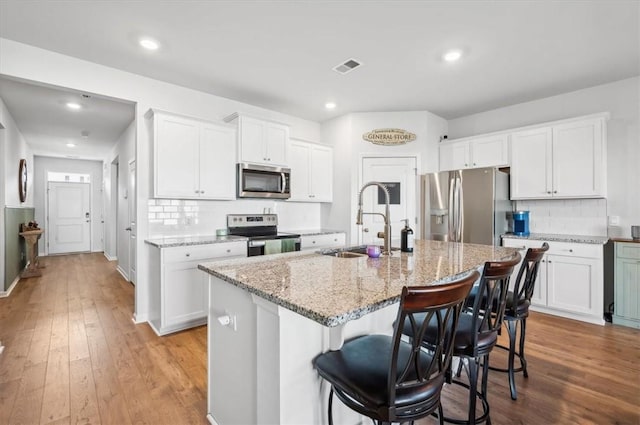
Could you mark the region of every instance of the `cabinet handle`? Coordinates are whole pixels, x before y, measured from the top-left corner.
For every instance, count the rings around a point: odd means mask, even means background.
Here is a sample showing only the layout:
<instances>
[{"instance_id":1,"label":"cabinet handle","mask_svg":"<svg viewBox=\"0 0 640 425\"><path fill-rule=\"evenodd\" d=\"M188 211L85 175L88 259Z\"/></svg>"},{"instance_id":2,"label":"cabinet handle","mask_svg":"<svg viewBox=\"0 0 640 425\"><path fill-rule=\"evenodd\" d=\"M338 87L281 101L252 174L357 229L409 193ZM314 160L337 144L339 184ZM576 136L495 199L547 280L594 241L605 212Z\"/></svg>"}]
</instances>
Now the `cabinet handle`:
<instances>
[{"instance_id":1,"label":"cabinet handle","mask_svg":"<svg viewBox=\"0 0 640 425\"><path fill-rule=\"evenodd\" d=\"M200 194L204 194L206 192L202 190L201 192L200 190Z\"/></svg>"},{"instance_id":2,"label":"cabinet handle","mask_svg":"<svg viewBox=\"0 0 640 425\"><path fill-rule=\"evenodd\" d=\"M337 238L336 239L335 237L334 242L337 242Z\"/></svg>"},{"instance_id":3,"label":"cabinet handle","mask_svg":"<svg viewBox=\"0 0 640 425\"><path fill-rule=\"evenodd\" d=\"M546 261L549 263L552 263L552 261L550 260Z\"/></svg>"},{"instance_id":4,"label":"cabinet handle","mask_svg":"<svg viewBox=\"0 0 640 425\"><path fill-rule=\"evenodd\" d=\"M229 253L232 251L229 249L227 249L226 252Z\"/></svg>"},{"instance_id":5,"label":"cabinet handle","mask_svg":"<svg viewBox=\"0 0 640 425\"><path fill-rule=\"evenodd\" d=\"M267 158L267 161L271 161L271 158Z\"/></svg>"},{"instance_id":6,"label":"cabinet handle","mask_svg":"<svg viewBox=\"0 0 640 425\"><path fill-rule=\"evenodd\" d=\"M190 253L186 253L185 255L186 257L190 257Z\"/></svg>"},{"instance_id":7,"label":"cabinet handle","mask_svg":"<svg viewBox=\"0 0 640 425\"><path fill-rule=\"evenodd\" d=\"M467 163L463 164L466 166L464 167L468 167L468 164Z\"/></svg>"},{"instance_id":8,"label":"cabinet handle","mask_svg":"<svg viewBox=\"0 0 640 425\"><path fill-rule=\"evenodd\" d=\"M315 240L311 242L314 244L317 242Z\"/></svg>"},{"instance_id":9,"label":"cabinet handle","mask_svg":"<svg viewBox=\"0 0 640 425\"><path fill-rule=\"evenodd\" d=\"M310 198L315 198L315 195L309 195Z\"/></svg>"},{"instance_id":10,"label":"cabinet handle","mask_svg":"<svg viewBox=\"0 0 640 425\"><path fill-rule=\"evenodd\" d=\"M476 166L476 163L473 163L473 166Z\"/></svg>"},{"instance_id":11,"label":"cabinet handle","mask_svg":"<svg viewBox=\"0 0 640 425\"><path fill-rule=\"evenodd\" d=\"M557 190L554 190L553 192L554 194L558 193Z\"/></svg>"},{"instance_id":12,"label":"cabinet handle","mask_svg":"<svg viewBox=\"0 0 640 425\"><path fill-rule=\"evenodd\" d=\"M551 191L547 191L547 194L551 194L552 192Z\"/></svg>"}]
</instances>

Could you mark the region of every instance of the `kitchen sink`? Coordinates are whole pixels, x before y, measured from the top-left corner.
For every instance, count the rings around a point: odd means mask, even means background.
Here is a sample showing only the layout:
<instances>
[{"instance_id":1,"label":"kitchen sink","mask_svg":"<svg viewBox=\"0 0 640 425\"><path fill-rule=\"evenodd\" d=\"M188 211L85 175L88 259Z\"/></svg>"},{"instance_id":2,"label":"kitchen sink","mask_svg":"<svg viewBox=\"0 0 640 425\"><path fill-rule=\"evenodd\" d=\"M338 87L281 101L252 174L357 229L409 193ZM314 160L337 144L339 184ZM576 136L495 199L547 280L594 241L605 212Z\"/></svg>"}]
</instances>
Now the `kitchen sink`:
<instances>
[{"instance_id":1,"label":"kitchen sink","mask_svg":"<svg viewBox=\"0 0 640 425\"><path fill-rule=\"evenodd\" d=\"M341 251L330 254L328 253L323 255L331 255L340 258L354 258L367 257L367 255L362 253L345 251Z\"/></svg>"},{"instance_id":2,"label":"kitchen sink","mask_svg":"<svg viewBox=\"0 0 640 425\"><path fill-rule=\"evenodd\" d=\"M367 245L358 246L345 248L335 249L326 249L317 252L324 255L332 256L340 258L352 258L367 257ZM398 251L400 248L391 248L391 251Z\"/></svg>"}]
</instances>

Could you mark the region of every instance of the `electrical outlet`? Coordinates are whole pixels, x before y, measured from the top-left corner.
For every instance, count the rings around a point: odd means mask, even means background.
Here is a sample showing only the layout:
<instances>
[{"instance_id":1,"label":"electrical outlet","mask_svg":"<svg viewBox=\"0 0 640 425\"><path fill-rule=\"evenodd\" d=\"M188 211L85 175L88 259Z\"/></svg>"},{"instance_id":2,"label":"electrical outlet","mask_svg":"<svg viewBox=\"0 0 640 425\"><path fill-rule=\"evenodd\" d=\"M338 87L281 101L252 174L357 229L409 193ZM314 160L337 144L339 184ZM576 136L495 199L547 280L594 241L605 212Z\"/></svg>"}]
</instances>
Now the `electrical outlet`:
<instances>
[{"instance_id":1,"label":"electrical outlet","mask_svg":"<svg viewBox=\"0 0 640 425\"><path fill-rule=\"evenodd\" d=\"M608 219L608 224L611 226L618 226L620 223L620 217L618 216L609 216Z\"/></svg>"}]
</instances>

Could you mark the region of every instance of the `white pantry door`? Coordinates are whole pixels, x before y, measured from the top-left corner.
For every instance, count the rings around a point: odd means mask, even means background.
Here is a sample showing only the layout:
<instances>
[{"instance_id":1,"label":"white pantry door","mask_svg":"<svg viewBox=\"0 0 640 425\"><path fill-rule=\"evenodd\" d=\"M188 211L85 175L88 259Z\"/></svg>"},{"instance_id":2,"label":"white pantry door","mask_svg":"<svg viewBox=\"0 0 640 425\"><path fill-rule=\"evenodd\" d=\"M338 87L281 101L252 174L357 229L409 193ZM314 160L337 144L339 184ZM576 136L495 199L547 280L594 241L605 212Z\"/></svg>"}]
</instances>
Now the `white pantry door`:
<instances>
[{"instance_id":1,"label":"white pantry door","mask_svg":"<svg viewBox=\"0 0 640 425\"><path fill-rule=\"evenodd\" d=\"M371 181L377 181L385 184L391 193L390 217L391 221L391 243L393 247L400 247L400 232L404 225L404 219L409 219L409 225L415 232L416 214L417 161L416 157L364 157L362 165L362 177L360 187ZM382 216L364 214L360 235L361 244L383 244L383 239L377 238L377 233L384 231L384 221ZM384 192L376 186L366 187L363 193L363 212L385 213Z\"/></svg>"},{"instance_id":2,"label":"white pantry door","mask_svg":"<svg viewBox=\"0 0 640 425\"><path fill-rule=\"evenodd\" d=\"M49 254L55 254L90 251L91 235L90 188L90 183L80 183L48 182L48 189L48 250Z\"/></svg>"}]
</instances>

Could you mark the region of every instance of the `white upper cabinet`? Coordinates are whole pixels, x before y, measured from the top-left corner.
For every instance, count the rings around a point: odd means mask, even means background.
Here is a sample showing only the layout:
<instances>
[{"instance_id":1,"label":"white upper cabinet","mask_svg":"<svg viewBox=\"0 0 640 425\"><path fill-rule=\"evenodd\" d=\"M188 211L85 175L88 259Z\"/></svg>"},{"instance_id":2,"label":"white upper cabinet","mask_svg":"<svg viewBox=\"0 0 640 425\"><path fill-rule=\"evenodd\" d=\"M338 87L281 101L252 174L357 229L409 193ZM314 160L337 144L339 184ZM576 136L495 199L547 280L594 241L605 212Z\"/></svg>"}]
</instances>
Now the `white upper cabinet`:
<instances>
[{"instance_id":1,"label":"white upper cabinet","mask_svg":"<svg viewBox=\"0 0 640 425\"><path fill-rule=\"evenodd\" d=\"M227 122L237 121L238 129L238 157L240 162L278 166L288 166L289 126L282 124L242 115L236 113L224 119Z\"/></svg>"},{"instance_id":2,"label":"white upper cabinet","mask_svg":"<svg viewBox=\"0 0 640 425\"><path fill-rule=\"evenodd\" d=\"M311 202L332 202L333 160L333 151L331 147L319 145L297 140L292 140L290 144L291 170L291 196L290 201Z\"/></svg>"},{"instance_id":3,"label":"white upper cabinet","mask_svg":"<svg viewBox=\"0 0 640 425\"><path fill-rule=\"evenodd\" d=\"M148 116L153 116L154 198L190 199L235 199L235 129L196 119L181 116L162 111L152 110Z\"/></svg>"},{"instance_id":4,"label":"white upper cabinet","mask_svg":"<svg viewBox=\"0 0 640 425\"><path fill-rule=\"evenodd\" d=\"M512 133L511 182L511 199L578 198L598 198L606 196L606 139L603 117L568 122Z\"/></svg>"},{"instance_id":5,"label":"white upper cabinet","mask_svg":"<svg viewBox=\"0 0 640 425\"><path fill-rule=\"evenodd\" d=\"M508 134L497 134L495 135L482 136L456 141L449 141L441 143L439 147L440 171L497 166L504 166L508 165Z\"/></svg>"}]
</instances>

